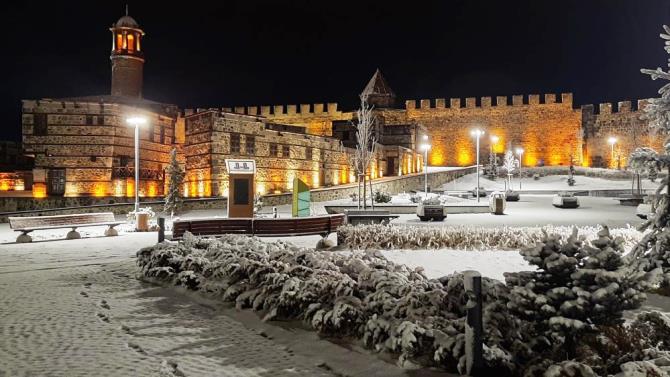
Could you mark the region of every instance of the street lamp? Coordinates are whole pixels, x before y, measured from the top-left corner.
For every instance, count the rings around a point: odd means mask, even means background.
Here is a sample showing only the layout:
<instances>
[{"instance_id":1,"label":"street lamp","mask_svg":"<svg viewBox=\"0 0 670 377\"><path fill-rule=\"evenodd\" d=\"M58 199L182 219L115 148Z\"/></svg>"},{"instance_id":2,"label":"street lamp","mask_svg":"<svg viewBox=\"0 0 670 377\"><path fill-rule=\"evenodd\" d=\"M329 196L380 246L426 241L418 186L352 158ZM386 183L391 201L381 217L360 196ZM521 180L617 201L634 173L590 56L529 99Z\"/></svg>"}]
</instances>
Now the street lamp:
<instances>
[{"instance_id":1,"label":"street lamp","mask_svg":"<svg viewBox=\"0 0 670 377\"><path fill-rule=\"evenodd\" d=\"M138 116L134 116L126 119L126 121L129 125L134 127L134 137L135 159L135 183L134 187L135 193L135 213L139 212L139 127L147 123L147 119L144 117Z\"/></svg>"},{"instance_id":2,"label":"street lamp","mask_svg":"<svg viewBox=\"0 0 670 377\"><path fill-rule=\"evenodd\" d=\"M611 148L611 166L614 167L614 146L617 142L617 138L615 137L609 137L608 142L610 144Z\"/></svg>"},{"instance_id":3,"label":"street lamp","mask_svg":"<svg viewBox=\"0 0 670 377\"><path fill-rule=\"evenodd\" d=\"M480 140L481 136L483 136L485 132L484 131L479 129L474 129L476 130L471 131L471 135L476 138L476 163L477 185L476 190L477 202L481 201L480 200L479 190L480 184L480 176L479 178L480 172L480 165L479 160L480 150L479 152L480 146Z\"/></svg>"},{"instance_id":4,"label":"street lamp","mask_svg":"<svg viewBox=\"0 0 670 377\"><path fill-rule=\"evenodd\" d=\"M424 142L422 143L420 147L424 152L424 187L425 197L427 200L428 189L427 181L428 153L429 149L430 151L431 146L428 142L428 135L424 135L423 138Z\"/></svg>"},{"instance_id":5,"label":"street lamp","mask_svg":"<svg viewBox=\"0 0 670 377\"><path fill-rule=\"evenodd\" d=\"M524 152L524 149L522 148L516 148L516 152L519 156L519 177L520 189L521 191L522 179L521 173L522 161L522 156Z\"/></svg>"}]
</instances>

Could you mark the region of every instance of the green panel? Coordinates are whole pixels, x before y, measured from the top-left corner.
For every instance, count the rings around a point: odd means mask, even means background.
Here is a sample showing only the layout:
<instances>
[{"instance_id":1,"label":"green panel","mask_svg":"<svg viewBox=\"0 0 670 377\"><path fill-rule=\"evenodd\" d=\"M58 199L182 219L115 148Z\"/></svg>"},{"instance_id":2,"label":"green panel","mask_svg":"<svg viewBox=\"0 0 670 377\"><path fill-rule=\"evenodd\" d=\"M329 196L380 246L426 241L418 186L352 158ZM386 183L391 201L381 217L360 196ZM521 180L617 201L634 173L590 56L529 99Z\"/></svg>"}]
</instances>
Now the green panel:
<instances>
[{"instance_id":1,"label":"green panel","mask_svg":"<svg viewBox=\"0 0 670 377\"><path fill-rule=\"evenodd\" d=\"M310 203L311 201L309 188L306 183L295 177L293 182L292 209L292 217L306 217L310 216Z\"/></svg>"}]
</instances>

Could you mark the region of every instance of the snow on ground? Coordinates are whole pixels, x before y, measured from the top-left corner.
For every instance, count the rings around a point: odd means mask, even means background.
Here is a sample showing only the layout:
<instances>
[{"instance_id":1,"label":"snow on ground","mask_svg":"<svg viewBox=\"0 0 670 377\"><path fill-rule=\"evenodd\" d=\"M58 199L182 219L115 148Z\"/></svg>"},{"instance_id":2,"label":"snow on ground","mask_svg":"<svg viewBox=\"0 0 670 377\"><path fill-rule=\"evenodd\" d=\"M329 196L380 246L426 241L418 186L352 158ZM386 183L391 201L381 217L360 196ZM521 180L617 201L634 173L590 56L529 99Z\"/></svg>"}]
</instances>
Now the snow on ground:
<instances>
[{"instance_id":1,"label":"snow on ground","mask_svg":"<svg viewBox=\"0 0 670 377\"><path fill-rule=\"evenodd\" d=\"M458 272L469 270L476 270L486 277L504 281L503 272L534 271L517 251L504 251L498 250L476 251L454 250L383 250L382 255L398 264L404 264L411 268L422 267L429 278L438 278Z\"/></svg>"},{"instance_id":2,"label":"snow on ground","mask_svg":"<svg viewBox=\"0 0 670 377\"><path fill-rule=\"evenodd\" d=\"M168 363L177 362L177 370L188 376L331 376L339 373L354 376L403 376L404 371L367 353L343 348L319 339L313 333L261 323L255 316L248 316L214 302L199 300L175 290L156 286L136 279L135 253L139 248L156 243L157 233L123 233L117 237L102 237L105 227L86 228L90 238L63 240L68 229L43 232L44 236L61 239L23 244L6 243L17 235L7 225L0 223L0 356L0 376L157 376L162 368L166 377L178 375ZM314 245L316 240L294 239L300 243Z\"/></svg>"},{"instance_id":3,"label":"snow on ground","mask_svg":"<svg viewBox=\"0 0 670 377\"><path fill-rule=\"evenodd\" d=\"M567 183L568 175L551 175L542 177L537 181L530 177L521 178L521 189L529 191L543 190L550 191L563 191L567 190L571 191L588 190L631 190L632 180L615 180L600 178L575 175L574 178L576 182L574 186L569 186ZM470 191L476 188L477 174L470 174L443 185L440 189L451 191ZM505 179L499 178L494 181L490 180L482 175L480 178L480 186L489 191L495 190L500 191L505 191ZM642 189L656 189L659 185L658 181L654 183L646 179L641 179ZM519 180L518 176L514 176L512 182L513 190L519 190Z\"/></svg>"}]
</instances>

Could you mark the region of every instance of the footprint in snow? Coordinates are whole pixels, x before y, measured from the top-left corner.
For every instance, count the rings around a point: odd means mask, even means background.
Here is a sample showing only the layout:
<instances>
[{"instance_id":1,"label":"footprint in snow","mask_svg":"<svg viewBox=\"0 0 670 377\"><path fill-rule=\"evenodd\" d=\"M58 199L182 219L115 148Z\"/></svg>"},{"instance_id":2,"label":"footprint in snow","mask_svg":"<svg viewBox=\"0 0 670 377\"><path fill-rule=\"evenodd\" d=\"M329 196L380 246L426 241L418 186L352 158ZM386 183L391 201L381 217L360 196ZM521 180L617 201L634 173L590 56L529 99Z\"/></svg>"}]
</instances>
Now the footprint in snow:
<instances>
[{"instance_id":1,"label":"footprint in snow","mask_svg":"<svg viewBox=\"0 0 670 377\"><path fill-rule=\"evenodd\" d=\"M110 310L110 307L106 301L107 300L101 300L100 305L101 308L105 309Z\"/></svg>"},{"instance_id":2,"label":"footprint in snow","mask_svg":"<svg viewBox=\"0 0 670 377\"><path fill-rule=\"evenodd\" d=\"M161 364L159 371L159 377L185 377L184 373L178 369L178 364L173 361L168 361L164 360Z\"/></svg>"},{"instance_id":3,"label":"footprint in snow","mask_svg":"<svg viewBox=\"0 0 670 377\"><path fill-rule=\"evenodd\" d=\"M84 284L84 287L89 288L91 287L92 283L88 282Z\"/></svg>"},{"instance_id":4,"label":"footprint in snow","mask_svg":"<svg viewBox=\"0 0 670 377\"><path fill-rule=\"evenodd\" d=\"M127 345L130 349L132 349L137 352L141 354L146 355L147 353L138 345L134 343L130 342L128 342Z\"/></svg>"},{"instance_id":5,"label":"footprint in snow","mask_svg":"<svg viewBox=\"0 0 670 377\"><path fill-rule=\"evenodd\" d=\"M135 334L128 326L124 325L123 324L120 328L123 332L129 335L135 335Z\"/></svg>"},{"instance_id":6,"label":"footprint in snow","mask_svg":"<svg viewBox=\"0 0 670 377\"><path fill-rule=\"evenodd\" d=\"M106 314L102 313L96 313L97 317L102 321L108 323L110 322L110 320L108 316Z\"/></svg>"},{"instance_id":7,"label":"footprint in snow","mask_svg":"<svg viewBox=\"0 0 670 377\"><path fill-rule=\"evenodd\" d=\"M86 292L82 291L81 290L80 295L84 297L89 297L89 296Z\"/></svg>"}]
</instances>

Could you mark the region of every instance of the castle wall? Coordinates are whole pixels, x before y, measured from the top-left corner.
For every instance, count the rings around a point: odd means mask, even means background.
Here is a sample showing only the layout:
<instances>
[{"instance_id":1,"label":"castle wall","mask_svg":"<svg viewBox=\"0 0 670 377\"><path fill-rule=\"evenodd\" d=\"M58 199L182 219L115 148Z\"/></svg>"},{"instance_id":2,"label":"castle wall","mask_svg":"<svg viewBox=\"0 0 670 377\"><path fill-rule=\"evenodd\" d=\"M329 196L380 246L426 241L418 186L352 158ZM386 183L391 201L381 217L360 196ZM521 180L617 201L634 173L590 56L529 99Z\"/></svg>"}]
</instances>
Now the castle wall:
<instances>
[{"instance_id":1,"label":"castle wall","mask_svg":"<svg viewBox=\"0 0 670 377\"><path fill-rule=\"evenodd\" d=\"M663 139L651 130L646 120L641 119L643 109L648 100L638 100L636 109L630 101L619 102L616 107L609 103L599 104L597 110L594 105L586 105L582 107L582 124L585 143L583 154L588 166L598 167L623 168L627 166L630 154L638 147L650 147L658 151L663 149ZM614 153L612 153L612 145L607 141L611 138L617 138L614 147Z\"/></svg>"},{"instance_id":2,"label":"castle wall","mask_svg":"<svg viewBox=\"0 0 670 377\"><path fill-rule=\"evenodd\" d=\"M480 163L485 163L491 147L497 153L503 153L510 144L512 148L521 147L525 150L523 157L523 165L534 166L538 164L553 165L568 165L572 156L578 164L581 156L581 112L572 108L572 94L562 94L559 100L553 93L542 97L538 95L522 96L513 96L511 103L508 97L485 97L478 100L474 98L466 98L464 102L459 98L451 99L421 100L419 104L413 100L407 101L405 112L394 110L383 112L383 118L391 122L416 122L426 127L432 147L429 153L429 164L440 166L468 166L476 163L476 141L470 132L477 127L487 132L480 140ZM491 145L490 135L498 136L499 140L495 145Z\"/></svg>"},{"instance_id":3,"label":"castle wall","mask_svg":"<svg viewBox=\"0 0 670 377\"><path fill-rule=\"evenodd\" d=\"M137 108L118 104L91 102L74 102L50 100L25 100L23 104L22 126L24 153L35 155L35 183L43 190L49 187L49 176L55 171L64 170L65 177L64 192L60 193L66 196L134 196L134 159L134 130L126 124L127 114L138 114ZM161 196L163 191L162 171L169 161L169 152L173 147L175 118L147 111L139 111L140 115L147 116L148 122L140 131L140 166L141 172L140 195L145 196Z\"/></svg>"},{"instance_id":4,"label":"castle wall","mask_svg":"<svg viewBox=\"0 0 670 377\"><path fill-rule=\"evenodd\" d=\"M267 129L265 120L259 117L223 112L216 110L205 110L186 117L186 144L184 148L186 157L188 196L228 196L228 175L224 160L231 158L254 158L257 165L256 188L260 194L289 191L292 187L293 178L299 178L313 188L351 182L353 177L347 164L346 157L337 140L312 135L278 131ZM239 135L239 151L232 150L231 139L232 134ZM275 145L277 154L272 156L271 145ZM247 146L253 140L253 147ZM284 153L288 147L288 156Z\"/></svg>"},{"instance_id":5,"label":"castle wall","mask_svg":"<svg viewBox=\"0 0 670 377\"><path fill-rule=\"evenodd\" d=\"M298 105L292 104L286 105L238 107L223 109L225 111L254 116L259 115L271 122L305 127L306 133L318 136L332 136L332 122L339 120L352 120L352 113L343 112L338 109L338 103L317 103L315 104L302 104Z\"/></svg>"}]
</instances>

